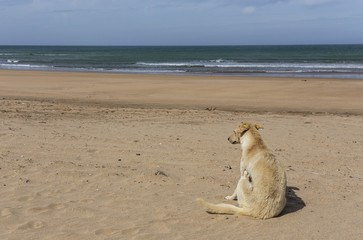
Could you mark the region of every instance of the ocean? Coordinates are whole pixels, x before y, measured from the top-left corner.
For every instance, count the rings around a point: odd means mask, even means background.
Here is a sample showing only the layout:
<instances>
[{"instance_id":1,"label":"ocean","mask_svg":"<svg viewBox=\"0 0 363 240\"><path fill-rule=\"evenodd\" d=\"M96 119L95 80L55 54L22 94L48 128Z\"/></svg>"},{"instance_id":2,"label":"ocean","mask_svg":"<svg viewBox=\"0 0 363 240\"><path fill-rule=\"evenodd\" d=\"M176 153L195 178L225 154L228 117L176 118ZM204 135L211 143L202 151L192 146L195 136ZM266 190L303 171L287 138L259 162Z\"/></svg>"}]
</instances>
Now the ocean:
<instances>
[{"instance_id":1,"label":"ocean","mask_svg":"<svg viewBox=\"0 0 363 240\"><path fill-rule=\"evenodd\" d=\"M297 77L346 78L363 79L363 45L288 45L286 46L0 46L0 69L38 70L53 71L98 72L121 73L164 74L193 75L206 75L251 76Z\"/></svg>"}]
</instances>

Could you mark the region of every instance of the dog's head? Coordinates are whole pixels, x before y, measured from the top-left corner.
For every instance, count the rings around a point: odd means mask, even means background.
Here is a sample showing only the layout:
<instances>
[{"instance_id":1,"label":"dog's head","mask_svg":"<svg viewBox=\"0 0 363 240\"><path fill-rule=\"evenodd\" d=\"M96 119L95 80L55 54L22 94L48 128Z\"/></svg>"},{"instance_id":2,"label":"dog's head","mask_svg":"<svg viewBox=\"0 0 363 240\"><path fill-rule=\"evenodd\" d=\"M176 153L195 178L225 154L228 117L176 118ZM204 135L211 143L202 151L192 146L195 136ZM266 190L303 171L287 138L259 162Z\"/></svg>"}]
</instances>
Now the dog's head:
<instances>
[{"instance_id":1,"label":"dog's head","mask_svg":"<svg viewBox=\"0 0 363 240\"><path fill-rule=\"evenodd\" d=\"M240 139L246 132L252 129L257 129L255 130L263 129L263 127L261 125L257 124L245 123L243 123L237 127L234 131L232 135L228 138L228 141L232 144L237 144L241 143Z\"/></svg>"}]
</instances>

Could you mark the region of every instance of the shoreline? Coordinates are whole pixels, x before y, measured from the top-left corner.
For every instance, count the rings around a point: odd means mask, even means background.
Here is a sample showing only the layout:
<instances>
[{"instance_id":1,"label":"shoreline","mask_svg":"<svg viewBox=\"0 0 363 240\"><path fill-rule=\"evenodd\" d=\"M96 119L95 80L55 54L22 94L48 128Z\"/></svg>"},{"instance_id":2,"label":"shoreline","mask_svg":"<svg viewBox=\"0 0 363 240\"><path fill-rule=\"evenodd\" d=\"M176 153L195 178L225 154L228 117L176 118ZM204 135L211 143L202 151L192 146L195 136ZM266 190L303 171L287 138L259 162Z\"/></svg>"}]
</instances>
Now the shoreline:
<instances>
[{"instance_id":1,"label":"shoreline","mask_svg":"<svg viewBox=\"0 0 363 240\"><path fill-rule=\"evenodd\" d=\"M237 72L190 72L181 70L179 71L166 71L154 72L150 71L140 72L136 71L100 70L72 70L72 68L56 68L58 69L45 68L43 69L42 67L33 69L29 68L0 68L0 70L13 71L20 71L53 72L82 73L114 74L129 75L158 75L175 76L214 77L241 77L264 78L297 78L320 79L324 79L359 80L363 80L363 73L351 72L342 73L334 72L327 73L321 72L295 72L297 73L289 72L257 72Z\"/></svg>"},{"instance_id":2,"label":"shoreline","mask_svg":"<svg viewBox=\"0 0 363 240\"><path fill-rule=\"evenodd\" d=\"M93 104L123 107L150 108L205 109L214 109L226 111L301 113L357 114L363 114L363 95L363 81L358 79L342 79L271 77L210 76L135 74L67 72L11 70L0 70L0 94L1 98L43 101L56 101L77 104Z\"/></svg>"}]
</instances>

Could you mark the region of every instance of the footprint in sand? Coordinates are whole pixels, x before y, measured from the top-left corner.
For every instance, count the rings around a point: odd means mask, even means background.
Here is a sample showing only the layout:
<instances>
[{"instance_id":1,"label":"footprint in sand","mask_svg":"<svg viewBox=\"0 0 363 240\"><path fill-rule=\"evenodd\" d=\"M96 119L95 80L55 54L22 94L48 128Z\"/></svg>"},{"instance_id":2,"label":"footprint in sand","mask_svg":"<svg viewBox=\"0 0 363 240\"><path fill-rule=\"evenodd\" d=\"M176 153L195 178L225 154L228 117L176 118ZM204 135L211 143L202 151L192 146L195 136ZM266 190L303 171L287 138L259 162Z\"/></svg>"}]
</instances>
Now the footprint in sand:
<instances>
[{"instance_id":1,"label":"footprint in sand","mask_svg":"<svg viewBox=\"0 0 363 240\"><path fill-rule=\"evenodd\" d=\"M13 214L9 208L4 208L6 209L1 209L0 212L0 217L4 217L9 216Z\"/></svg>"},{"instance_id":2,"label":"footprint in sand","mask_svg":"<svg viewBox=\"0 0 363 240\"><path fill-rule=\"evenodd\" d=\"M16 199L21 202L25 202L34 200L34 198L30 196L26 196Z\"/></svg>"},{"instance_id":3,"label":"footprint in sand","mask_svg":"<svg viewBox=\"0 0 363 240\"><path fill-rule=\"evenodd\" d=\"M50 196L53 194L51 191L40 191L42 192L38 192L36 195L41 197L45 197Z\"/></svg>"},{"instance_id":4,"label":"footprint in sand","mask_svg":"<svg viewBox=\"0 0 363 240\"><path fill-rule=\"evenodd\" d=\"M36 208L32 208L28 209L28 212L33 213L41 213L46 212L49 210L45 207L34 207Z\"/></svg>"},{"instance_id":5,"label":"footprint in sand","mask_svg":"<svg viewBox=\"0 0 363 240\"><path fill-rule=\"evenodd\" d=\"M62 209L66 207L64 204L54 203L53 203L49 205L48 204L47 208L53 210L58 210Z\"/></svg>"},{"instance_id":6,"label":"footprint in sand","mask_svg":"<svg viewBox=\"0 0 363 240\"><path fill-rule=\"evenodd\" d=\"M62 209L66 207L64 204L52 203L45 207L38 207L29 209L30 212L35 213L41 213L46 212L52 210L58 210Z\"/></svg>"},{"instance_id":7,"label":"footprint in sand","mask_svg":"<svg viewBox=\"0 0 363 240\"><path fill-rule=\"evenodd\" d=\"M91 199L83 199L85 200L81 200L77 201L77 202L85 204L90 204L95 202L95 200Z\"/></svg>"},{"instance_id":8,"label":"footprint in sand","mask_svg":"<svg viewBox=\"0 0 363 240\"><path fill-rule=\"evenodd\" d=\"M128 235L132 234L134 235L139 233L140 229L141 228L135 227L131 227L133 228L130 228L122 230L122 235Z\"/></svg>"},{"instance_id":9,"label":"footprint in sand","mask_svg":"<svg viewBox=\"0 0 363 240\"><path fill-rule=\"evenodd\" d=\"M93 210L93 209L84 208L80 207L72 207L74 208L70 208L65 212L71 216L77 216L79 218L90 218L94 216L95 214Z\"/></svg>"},{"instance_id":10,"label":"footprint in sand","mask_svg":"<svg viewBox=\"0 0 363 240\"><path fill-rule=\"evenodd\" d=\"M19 227L18 229L21 230L38 229L43 228L45 225L46 224L42 221L38 221L34 220L36 221L31 221Z\"/></svg>"},{"instance_id":11,"label":"footprint in sand","mask_svg":"<svg viewBox=\"0 0 363 240\"><path fill-rule=\"evenodd\" d=\"M96 230L95 233L97 235L111 235L117 232L119 230L113 229L98 229L100 230Z\"/></svg>"},{"instance_id":12,"label":"footprint in sand","mask_svg":"<svg viewBox=\"0 0 363 240\"><path fill-rule=\"evenodd\" d=\"M88 149L87 152L91 153L95 153L99 151L96 149Z\"/></svg>"},{"instance_id":13,"label":"footprint in sand","mask_svg":"<svg viewBox=\"0 0 363 240\"><path fill-rule=\"evenodd\" d=\"M57 191L57 193L70 193L76 191L76 189L72 188L65 188L67 189L62 189Z\"/></svg>"}]
</instances>

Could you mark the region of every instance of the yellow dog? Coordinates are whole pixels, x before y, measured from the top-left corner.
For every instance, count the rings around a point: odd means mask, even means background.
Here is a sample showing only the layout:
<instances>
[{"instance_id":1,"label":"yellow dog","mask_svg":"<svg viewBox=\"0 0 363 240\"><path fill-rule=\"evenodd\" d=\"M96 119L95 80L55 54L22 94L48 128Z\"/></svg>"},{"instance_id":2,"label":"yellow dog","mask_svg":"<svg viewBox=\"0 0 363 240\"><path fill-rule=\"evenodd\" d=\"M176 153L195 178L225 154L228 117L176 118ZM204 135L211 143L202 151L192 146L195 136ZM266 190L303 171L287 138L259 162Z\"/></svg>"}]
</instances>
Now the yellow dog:
<instances>
[{"instance_id":1,"label":"yellow dog","mask_svg":"<svg viewBox=\"0 0 363 240\"><path fill-rule=\"evenodd\" d=\"M241 177L234 192L231 196L227 196L226 199L237 199L239 207L229 204L211 204L201 199L197 199L202 206L210 213L231 214L239 214L262 219L270 218L279 215L286 205L285 189L286 191L286 174L280 162L268 147L264 143L258 130L264 127L257 124L244 123L239 125L232 135L228 139L231 144L241 144L242 151L242 155L240 167L241 173Z\"/></svg>"}]
</instances>

